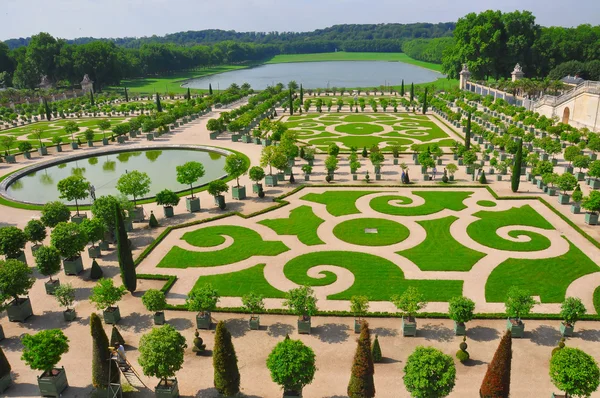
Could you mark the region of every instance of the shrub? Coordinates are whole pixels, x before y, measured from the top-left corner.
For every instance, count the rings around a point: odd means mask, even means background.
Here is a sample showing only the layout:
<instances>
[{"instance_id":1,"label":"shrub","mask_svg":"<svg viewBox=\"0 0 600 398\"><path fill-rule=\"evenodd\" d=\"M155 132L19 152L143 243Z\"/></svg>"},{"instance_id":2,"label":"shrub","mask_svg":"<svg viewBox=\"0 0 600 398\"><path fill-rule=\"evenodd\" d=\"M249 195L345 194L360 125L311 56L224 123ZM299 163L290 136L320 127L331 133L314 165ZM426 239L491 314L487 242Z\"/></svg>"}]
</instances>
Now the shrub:
<instances>
[{"instance_id":1,"label":"shrub","mask_svg":"<svg viewBox=\"0 0 600 398\"><path fill-rule=\"evenodd\" d=\"M142 302L148 311L153 312L159 312L164 310L166 306L166 300L165 295L162 291L155 289L149 289L143 294L142 298Z\"/></svg>"},{"instance_id":2,"label":"shrub","mask_svg":"<svg viewBox=\"0 0 600 398\"><path fill-rule=\"evenodd\" d=\"M379 341L377 335L376 335L373 343L371 351L372 351L373 362L377 363L381 362L382 358L382 354Z\"/></svg>"},{"instance_id":3,"label":"shrub","mask_svg":"<svg viewBox=\"0 0 600 398\"><path fill-rule=\"evenodd\" d=\"M572 194L572 200L576 203L582 202L581 201L583 197L583 194L581 190L581 188L579 184L577 184Z\"/></svg>"},{"instance_id":4,"label":"shrub","mask_svg":"<svg viewBox=\"0 0 600 398\"><path fill-rule=\"evenodd\" d=\"M457 360L458 358L461 363L463 363L469 359L470 357L469 353L467 351L468 346L466 342L466 336L463 337L463 342L461 342L459 346L459 350L456 354Z\"/></svg>"},{"instance_id":5,"label":"shrub","mask_svg":"<svg viewBox=\"0 0 600 398\"><path fill-rule=\"evenodd\" d=\"M451 357L432 347L417 346L415 350L408 358L404 370L404 383L407 390L415 397L443 397L448 395L453 389L455 384L456 372L454 362Z\"/></svg>"},{"instance_id":6,"label":"shrub","mask_svg":"<svg viewBox=\"0 0 600 398\"><path fill-rule=\"evenodd\" d=\"M249 169L249 178L256 183L260 181L265 177L265 173L263 168L259 166L255 166Z\"/></svg>"},{"instance_id":7,"label":"shrub","mask_svg":"<svg viewBox=\"0 0 600 398\"><path fill-rule=\"evenodd\" d=\"M225 181L221 180L213 180L215 181L211 181L208 185L208 189L207 189L209 194L216 197L217 196L221 195L221 194L229 191L229 187Z\"/></svg>"},{"instance_id":8,"label":"shrub","mask_svg":"<svg viewBox=\"0 0 600 398\"><path fill-rule=\"evenodd\" d=\"M19 257L22 253L22 251L26 244L27 240L27 235L20 229L16 227L12 226L8 226L0 228L0 254L4 255L8 258L15 258Z\"/></svg>"},{"instance_id":9,"label":"shrub","mask_svg":"<svg viewBox=\"0 0 600 398\"><path fill-rule=\"evenodd\" d=\"M7 296L17 300L19 295L26 295L33 285L36 279L32 277L32 270L25 264L20 261L12 259L0 260L0 292L2 292L1 297Z\"/></svg>"},{"instance_id":10,"label":"shrub","mask_svg":"<svg viewBox=\"0 0 600 398\"><path fill-rule=\"evenodd\" d=\"M156 203L163 206L167 207L171 206L176 206L179 204L180 200L179 196L174 192L168 189L164 189L156 194Z\"/></svg>"},{"instance_id":11,"label":"shrub","mask_svg":"<svg viewBox=\"0 0 600 398\"><path fill-rule=\"evenodd\" d=\"M34 254L37 269L39 270L42 275L50 277L50 282L52 282L52 276L59 272L61 265L61 261L60 252L55 247L51 246L42 246Z\"/></svg>"},{"instance_id":12,"label":"shrub","mask_svg":"<svg viewBox=\"0 0 600 398\"><path fill-rule=\"evenodd\" d=\"M89 298L90 302L93 303L98 310L103 310L113 306L126 294L126 290L125 286L115 287L112 279L103 278L98 281L96 285L92 289L92 293Z\"/></svg>"},{"instance_id":13,"label":"shrub","mask_svg":"<svg viewBox=\"0 0 600 398\"><path fill-rule=\"evenodd\" d=\"M28 241L32 242L34 244L40 244L47 236L46 228L42 221L35 219L31 219L24 228L24 232L26 236Z\"/></svg>"},{"instance_id":14,"label":"shrub","mask_svg":"<svg viewBox=\"0 0 600 398\"><path fill-rule=\"evenodd\" d=\"M552 356L565 347L565 339L566 338L562 337L559 342L557 346L552 351Z\"/></svg>"},{"instance_id":15,"label":"shrub","mask_svg":"<svg viewBox=\"0 0 600 398\"><path fill-rule=\"evenodd\" d=\"M217 325L215 335L215 342L213 352L214 384L216 390L221 394L225 396L234 396L240 392L240 375L237 363L237 358L230 333L222 320Z\"/></svg>"},{"instance_id":16,"label":"shrub","mask_svg":"<svg viewBox=\"0 0 600 398\"><path fill-rule=\"evenodd\" d=\"M66 283L57 287L53 293L57 301L61 307L65 307L68 311L70 307L72 307L75 300L75 289L70 283Z\"/></svg>"},{"instance_id":17,"label":"shrub","mask_svg":"<svg viewBox=\"0 0 600 398\"><path fill-rule=\"evenodd\" d=\"M452 298L449 303L449 317L457 323L464 323L468 322L473 318L473 314L475 307L475 303L470 299L466 297L462 296L458 296Z\"/></svg>"},{"instance_id":18,"label":"shrub","mask_svg":"<svg viewBox=\"0 0 600 398\"><path fill-rule=\"evenodd\" d=\"M137 276L127 232L126 232L123 218L123 214L118 203L116 204L114 213L116 229L117 250L119 267L121 272L121 277L124 287L129 291L133 293L137 287Z\"/></svg>"},{"instance_id":19,"label":"shrub","mask_svg":"<svg viewBox=\"0 0 600 398\"><path fill-rule=\"evenodd\" d=\"M329 145L328 150L328 154L331 156L337 157L339 153L340 149L338 145L334 143L333 143Z\"/></svg>"},{"instance_id":20,"label":"shrub","mask_svg":"<svg viewBox=\"0 0 600 398\"><path fill-rule=\"evenodd\" d=\"M489 364L480 389L480 397L485 398L508 397L510 393L511 359L512 361L512 338L510 330L507 330L501 340L492 360Z\"/></svg>"},{"instance_id":21,"label":"shrub","mask_svg":"<svg viewBox=\"0 0 600 398\"><path fill-rule=\"evenodd\" d=\"M558 389L567 393L567 396L577 396L588 397L597 390L600 383L600 370L594 358L579 349L565 347L554 354L550 361L550 377L552 382Z\"/></svg>"},{"instance_id":22,"label":"shrub","mask_svg":"<svg viewBox=\"0 0 600 398\"><path fill-rule=\"evenodd\" d=\"M278 343L268 357L266 362L273 381L283 387L284 391L289 391L300 392L304 386L311 383L316 371L314 351L299 340L294 340L287 338Z\"/></svg>"},{"instance_id":23,"label":"shrub","mask_svg":"<svg viewBox=\"0 0 600 398\"><path fill-rule=\"evenodd\" d=\"M205 344L203 344L203 339L199 336L199 332L197 330L195 333L195 338L194 336L193 342L194 348L193 346L192 351L196 353L197 355L205 351Z\"/></svg>"},{"instance_id":24,"label":"shrub","mask_svg":"<svg viewBox=\"0 0 600 398\"><path fill-rule=\"evenodd\" d=\"M153 215L153 211L151 211L151 214L149 220L149 227L151 228L155 228L159 226L159 224L154 214Z\"/></svg>"},{"instance_id":25,"label":"shrub","mask_svg":"<svg viewBox=\"0 0 600 398\"><path fill-rule=\"evenodd\" d=\"M217 291L213 288L211 284L206 284L199 287L194 287L190 292L186 301L186 305L189 311L204 312L211 311L215 309L220 297Z\"/></svg>"},{"instance_id":26,"label":"shrub","mask_svg":"<svg viewBox=\"0 0 600 398\"><path fill-rule=\"evenodd\" d=\"M567 297L561 305L560 315L563 319L565 323L569 325L574 326L581 316L586 314L586 309L582 302L580 298L571 297Z\"/></svg>"},{"instance_id":27,"label":"shrub","mask_svg":"<svg viewBox=\"0 0 600 398\"><path fill-rule=\"evenodd\" d=\"M583 197L581 207L593 213L598 213L600 210L600 192L596 191L590 191L589 195L585 197Z\"/></svg>"},{"instance_id":28,"label":"shrub","mask_svg":"<svg viewBox=\"0 0 600 398\"><path fill-rule=\"evenodd\" d=\"M166 324L159 328L155 328L150 332L142 336L140 340L139 349L140 354L138 361L145 375L157 377L167 385L167 379L175 375L176 372L181 369L184 361L184 351L187 346L185 339L173 326Z\"/></svg>"},{"instance_id":29,"label":"shrub","mask_svg":"<svg viewBox=\"0 0 600 398\"><path fill-rule=\"evenodd\" d=\"M111 382L118 382L119 378L119 372L116 362L110 360L109 342L100 318L97 314L93 313L90 316L90 330L92 338L92 385L98 389L104 389L109 383L109 371L112 378ZM112 369L108 370L111 365Z\"/></svg>"},{"instance_id":30,"label":"shrub","mask_svg":"<svg viewBox=\"0 0 600 398\"><path fill-rule=\"evenodd\" d=\"M57 329L42 330L34 335L25 334L21 339L24 348L21 358L31 369L47 372L51 371L60 360L63 354L68 352L69 348L68 343L69 341L62 331Z\"/></svg>"},{"instance_id":31,"label":"shrub","mask_svg":"<svg viewBox=\"0 0 600 398\"><path fill-rule=\"evenodd\" d=\"M367 322L363 320L361 327L361 332L359 337L352 367L350 380L347 390L349 398L370 398L375 396L375 389L373 377L374 373L373 357L371 350L371 340Z\"/></svg>"},{"instance_id":32,"label":"shrub","mask_svg":"<svg viewBox=\"0 0 600 398\"><path fill-rule=\"evenodd\" d=\"M55 227L51 233L51 245L58 249L62 257L69 260L72 260L79 256L84 249L88 239L85 233L78 224L73 223L61 222Z\"/></svg>"},{"instance_id":33,"label":"shrub","mask_svg":"<svg viewBox=\"0 0 600 398\"><path fill-rule=\"evenodd\" d=\"M482 184L487 184L487 180L485 174L485 173L486 172L482 171L479 179L479 183Z\"/></svg>"},{"instance_id":34,"label":"shrub","mask_svg":"<svg viewBox=\"0 0 600 398\"><path fill-rule=\"evenodd\" d=\"M93 280L97 280L103 277L103 272L102 270L95 259L94 259L92 263L90 274L90 278Z\"/></svg>"}]
</instances>

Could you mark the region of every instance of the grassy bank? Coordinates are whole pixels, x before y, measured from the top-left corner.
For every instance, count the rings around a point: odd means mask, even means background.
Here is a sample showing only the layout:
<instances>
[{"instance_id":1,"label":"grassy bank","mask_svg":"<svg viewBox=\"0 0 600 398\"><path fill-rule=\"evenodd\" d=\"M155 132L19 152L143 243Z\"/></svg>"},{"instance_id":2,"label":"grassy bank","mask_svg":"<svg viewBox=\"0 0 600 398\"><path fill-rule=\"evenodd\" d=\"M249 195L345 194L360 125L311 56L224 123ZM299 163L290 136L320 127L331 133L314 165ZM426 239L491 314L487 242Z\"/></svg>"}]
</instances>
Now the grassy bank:
<instances>
[{"instance_id":1,"label":"grassy bank","mask_svg":"<svg viewBox=\"0 0 600 398\"><path fill-rule=\"evenodd\" d=\"M287 54L275 56L266 62L268 64L280 63L301 62L337 61L393 61L406 63L422 67L436 71L441 72L441 65L417 60L410 57L403 53L393 53L349 52L334 52L330 53L298 54Z\"/></svg>"}]
</instances>

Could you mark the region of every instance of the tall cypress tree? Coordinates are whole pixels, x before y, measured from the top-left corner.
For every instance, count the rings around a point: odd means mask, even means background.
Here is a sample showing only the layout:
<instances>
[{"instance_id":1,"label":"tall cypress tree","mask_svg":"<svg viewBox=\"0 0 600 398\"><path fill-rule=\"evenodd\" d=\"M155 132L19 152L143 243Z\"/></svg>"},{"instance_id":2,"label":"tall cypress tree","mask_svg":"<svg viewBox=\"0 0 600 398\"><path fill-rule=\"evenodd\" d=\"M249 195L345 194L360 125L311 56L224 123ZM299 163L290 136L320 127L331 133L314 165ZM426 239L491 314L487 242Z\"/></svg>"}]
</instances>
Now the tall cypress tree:
<instances>
[{"instance_id":1,"label":"tall cypress tree","mask_svg":"<svg viewBox=\"0 0 600 398\"><path fill-rule=\"evenodd\" d=\"M405 93L404 81L402 78L401 87L400 94L403 98Z\"/></svg>"},{"instance_id":2,"label":"tall cypress tree","mask_svg":"<svg viewBox=\"0 0 600 398\"><path fill-rule=\"evenodd\" d=\"M214 381L214 386L219 393L228 396L233 396L239 393L240 389L240 376L237 363L237 358L234 347L232 343L231 336L223 321L217 323L213 353Z\"/></svg>"},{"instance_id":3,"label":"tall cypress tree","mask_svg":"<svg viewBox=\"0 0 600 398\"><path fill-rule=\"evenodd\" d=\"M46 99L44 98L43 102L44 102L45 113L46 115L46 120L49 121L52 119L52 114L49 106Z\"/></svg>"},{"instance_id":4,"label":"tall cypress tree","mask_svg":"<svg viewBox=\"0 0 600 398\"><path fill-rule=\"evenodd\" d=\"M95 103L93 91L90 91L90 102L91 106L95 106Z\"/></svg>"},{"instance_id":5,"label":"tall cypress tree","mask_svg":"<svg viewBox=\"0 0 600 398\"><path fill-rule=\"evenodd\" d=\"M92 340L92 383L95 388L106 389L108 385L109 375L109 367L112 366L110 370L111 382L118 382L119 378L119 369L114 361L109 361L110 355L108 338L103 328L101 319L96 313L92 313L90 317L90 325Z\"/></svg>"},{"instance_id":6,"label":"tall cypress tree","mask_svg":"<svg viewBox=\"0 0 600 398\"><path fill-rule=\"evenodd\" d=\"M213 91L212 86L209 82L209 95L213 95Z\"/></svg>"},{"instance_id":7,"label":"tall cypress tree","mask_svg":"<svg viewBox=\"0 0 600 398\"><path fill-rule=\"evenodd\" d=\"M127 87L125 87L124 92L125 97L125 101L128 102L129 100L128 95L128 91Z\"/></svg>"},{"instance_id":8,"label":"tall cypress tree","mask_svg":"<svg viewBox=\"0 0 600 398\"><path fill-rule=\"evenodd\" d=\"M508 329L501 340L492 360L489 364L480 389L480 397L485 398L508 398L510 390L511 361L512 357L512 338L511 333Z\"/></svg>"},{"instance_id":9,"label":"tall cypress tree","mask_svg":"<svg viewBox=\"0 0 600 398\"><path fill-rule=\"evenodd\" d=\"M119 266L120 266L122 280L123 284L129 292L135 292L137 285L137 279L134 261L133 260L131 250L129 246L127 232L126 232L122 213L119 203L115 206L117 249Z\"/></svg>"},{"instance_id":10,"label":"tall cypress tree","mask_svg":"<svg viewBox=\"0 0 600 398\"><path fill-rule=\"evenodd\" d=\"M156 95L156 102L157 112L162 112L162 107L159 94L157 92Z\"/></svg>"},{"instance_id":11,"label":"tall cypress tree","mask_svg":"<svg viewBox=\"0 0 600 398\"><path fill-rule=\"evenodd\" d=\"M423 114L426 114L427 110L427 99L428 89L426 86L424 94L423 107Z\"/></svg>"},{"instance_id":12,"label":"tall cypress tree","mask_svg":"<svg viewBox=\"0 0 600 398\"><path fill-rule=\"evenodd\" d=\"M411 83L410 94L410 101L413 102L414 98L414 83Z\"/></svg>"},{"instance_id":13,"label":"tall cypress tree","mask_svg":"<svg viewBox=\"0 0 600 398\"><path fill-rule=\"evenodd\" d=\"M302 108L303 101L304 103L303 98L303 87L301 83L300 88L300 105Z\"/></svg>"},{"instance_id":14,"label":"tall cypress tree","mask_svg":"<svg viewBox=\"0 0 600 398\"><path fill-rule=\"evenodd\" d=\"M517 152L515 156L514 161L512 172L511 181L511 188L512 192L517 192L519 188L521 174L521 170L523 153L522 143L522 139L519 139Z\"/></svg>"},{"instance_id":15,"label":"tall cypress tree","mask_svg":"<svg viewBox=\"0 0 600 398\"><path fill-rule=\"evenodd\" d=\"M290 112L290 116L292 116L294 111L293 108L294 108L293 104L293 100L292 91L290 88L289 93L289 98Z\"/></svg>"},{"instance_id":16,"label":"tall cypress tree","mask_svg":"<svg viewBox=\"0 0 600 398\"><path fill-rule=\"evenodd\" d=\"M188 86L187 93L187 98L186 96L187 101L190 101L191 97L191 94L190 89Z\"/></svg>"},{"instance_id":17,"label":"tall cypress tree","mask_svg":"<svg viewBox=\"0 0 600 398\"><path fill-rule=\"evenodd\" d=\"M359 337L352 367L351 376L347 390L347 393L350 398L371 398L375 396L375 389L373 376L374 374L374 367L371 349L371 340L367 322L363 320L361 327L361 332Z\"/></svg>"},{"instance_id":18,"label":"tall cypress tree","mask_svg":"<svg viewBox=\"0 0 600 398\"><path fill-rule=\"evenodd\" d=\"M465 135L465 148L467 151L470 150L471 140L471 113L469 112L468 114L466 130Z\"/></svg>"}]
</instances>

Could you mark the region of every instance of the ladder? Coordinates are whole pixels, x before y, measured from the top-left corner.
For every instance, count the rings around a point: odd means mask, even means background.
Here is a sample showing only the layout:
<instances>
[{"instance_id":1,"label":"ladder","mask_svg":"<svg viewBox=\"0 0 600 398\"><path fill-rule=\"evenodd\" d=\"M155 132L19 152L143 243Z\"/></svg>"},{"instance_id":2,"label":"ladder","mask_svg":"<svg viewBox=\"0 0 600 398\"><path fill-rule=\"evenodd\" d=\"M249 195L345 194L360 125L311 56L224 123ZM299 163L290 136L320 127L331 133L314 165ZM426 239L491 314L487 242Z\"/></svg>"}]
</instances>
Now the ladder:
<instances>
[{"instance_id":1,"label":"ladder","mask_svg":"<svg viewBox=\"0 0 600 398\"><path fill-rule=\"evenodd\" d=\"M120 372L125 378L130 385L136 388L148 388L143 382L138 374L130 363L126 358L121 358L117 352L111 352L110 360L115 362ZM119 384L111 383L108 390L108 398L113 398L122 397L122 392ZM110 379L110 373L112 370L112 365L109 369L109 381Z\"/></svg>"}]
</instances>

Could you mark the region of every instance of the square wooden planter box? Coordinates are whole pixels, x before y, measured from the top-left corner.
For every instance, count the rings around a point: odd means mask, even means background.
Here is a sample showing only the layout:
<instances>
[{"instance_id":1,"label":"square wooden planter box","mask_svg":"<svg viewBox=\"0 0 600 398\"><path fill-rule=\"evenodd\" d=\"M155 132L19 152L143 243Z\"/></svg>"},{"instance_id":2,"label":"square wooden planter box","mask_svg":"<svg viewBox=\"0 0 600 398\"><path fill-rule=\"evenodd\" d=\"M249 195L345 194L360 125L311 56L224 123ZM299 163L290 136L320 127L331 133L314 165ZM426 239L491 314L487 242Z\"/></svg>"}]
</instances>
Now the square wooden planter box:
<instances>
[{"instance_id":1,"label":"square wooden planter box","mask_svg":"<svg viewBox=\"0 0 600 398\"><path fill-rule=\"evenodd\" d=\"M10 322L24 322L29 316L33 315L31 302L28 296L27 298L19 298L17 302L14 300L8 305L7 310L7 314Z\"/></svg>"},{"instance_id":2,"label":"square wooden planter box","mask_svg":"<svg viewBox=\"0 0 600 398\"><path fill-rule=\"evenodd\" d=\"M46 147L44 146L38 148L38 152L40 156L44 156L48 155L48 151Z\"/></svg>"},{"instance_id":3,"label":"square wooden planter box","mask_svg":"<svg viewBox=\"0 0 600 398\"><path fill-rule=\"evenodd\" d=\"M226 205L225 201L225 197L222 195L218 195L214 197L215 203L220 209L225 209Z\"/></svg>"},{"instance_id":4,"label":"square wooden planter box","mask_svg":"<svg viewBox=\"0 0 600 398\"><path fill-rule=\"evenodd\" d=\"M600 180L596 179L590 179L590 183L589 184L592 189L600 189Z\"/></svg>"},{"instance_id":5,"label":"square wooden planter box","mask_svg":"<svg viewBox=\"0 0 600 398\"><path fill-rule=\"evenodd\" d=\"M78 148L78 144L75 142L71 142L71 146L73 150L79 149Z\"/></svg>"},{"instance_id":6,"label":"square wooden planter box","mask_svg":"<svg viewBox=\"0 0 600 398\"><path fill-rule=\"evenodd\" d=\"M38 376L37 380L41 395L47 397L60 397L62 393L68 386L68 382L65 371L63 366L63 368L55 368L52 375L46 375Z\"/></svg>"},{"instance_id":7,"label":"square wooden planter box","mask_svg":"<svg viewBox=\"0 0 600 398\"><path fill-rule=\"evenodd\" d=\"M55 290L60 286L60 281L57 279L55 279L50 282L51 281L46 281L44 284L46 293L49 295L53 295Z\"/></svg>"},{"instance_id":8,"label":"square wooden planter box","mask_svg":"<svg viewBox=\"0 0 600 398\"><path fill-rule=\"evenodd\" d=\"M109 307L105 310L103 312L103 317L106 324L113 324L113 325L117 324L120 319L121 319L119 307L117 306L115 307Z\"/></svg>"},{"instance_id":9,"label":"square wooden planter box","mask_svg":"<svg viewBox=\"0 0 600 398\"><path fill-rule=\"evenodd\" d=\"M73 309L70 309L63 311L63 317L65 321L70 322L76 319L76 311Z\"/></svg>"},{"instance_id":10,"label":"square wooden planter box","mask_svg":"<svg viewBox=\"0 0 600 398\"><path fill-rule=\"evenodd\" d=\"M597 225L598 223L598 214L594 213L586 213L585 216L585 223L589 225Z\"/></svg>"},{"instance_id":11,"label":"square wooden planter box","mask_svg":"<svg viewBox=\"0 0 600 398\"><path fill-rule=\"evenodd\" d=\"M95 258L99 258L101 255L101 250L99 246L92 246L88 248L88 253L89 257L95 259Z\"/></svg>"},{"instance_id":12,"label":"square wooden planter box","mask_svg":"<svg viewBox=\"0 0 600 398\"><path fill-rule=\"evenodd\" d=\"M142 207L135 207L130 213L130 215L129 215L133 222L140 222L144 221L144 212Z\"/></svg>"},{"instance_id":13,"label":"square wooden planter box","mask_svg":"<svg viewBox=\"0 0 600 398\"><path fill-rule=\"evenodd\" d=\"M409 336L416 337L417 329L417 324L415 319L410 319L403 317L402 318L402 330L403 336Z\"/></svg>"},{"instance_id":14,"label":"square wooden planter box","mask_svg":"<svg viewBox=\"0 0 600 398\"><path fill-rule=\"evenodd\" d=\"M283 398L302 398L302 390L298 391L284 390L283 394Z\"/></svg>"},{"instance_id":15,"label":"square wooden planter box","mask_svg":"<svg viewBox=\"0 0 600 398\"><path fill-rule=\"evenodd\" d=\"M81 256L79 256L74 259L70 260L64 259L63 262L64 273L67 275L76 275L83 271L83 265L82 261Z\"/></svg>"},{"instance_id":16,"label":"square wooden planter box","mask_svg":"<svg viewBox=\"0 0 600 398\"><path fill-rule=\"evenodd\" d=\"M2 393L8 389L12 383L11 375L10 372L9 373L1 377L0 378L0 393Z\"/></svg>"},{"instance_id":17,"label":"square wooden planter box","mask_svg":"<svg viewBox=\"0 0 600 398\"><path fill-rule=\"evenodd\" d=\"M459 336L463 336L466 335L466 326L464 323L460 323L454 322L454 327L455 335Z\"/></svg>"},{"instance_id":18,"label":"square wooden planter box","mask_svg":"<svg viewBox=\"0 0 600 398\"><path fill-rule=\"evenodd\" d=\"M507 330L510 330L512 334L512 337L521 338L523 337L524 333L525 325L522 321L518 321L514 318L508 318L507 321Z\"/></svg>"},{"instance_id":19,"label":"square wooden planter box","mask_svg":"<svg viewBox=\"0 0 600 398\"><path fill-rule=\"evenodd\" d=\"M163 214L165 218L169 218L174 216L174 210L172 206L164 206L163 209Z\"/></svg>"},{"instance_id":20,"label":"square wooden planter box","mask_svg":"<svg viewBox=\"0 0 600 398\"><path fill-rule=\"evenodd\" d=\"M577 181L583 181L585 178L585 173L581 172L576 172L575 175L577 179Z\"/></svg>"},{"instance_id":21,"label":"square wooden planter box","mask_svg":"<svg viewBox=\"0 0 600 398\"><path fill-rule=\"evenodd\" d=\"M568 204L569 204L570 200L570 195L566 194L559 194L558 197L558 203L563 205Z\"/></svg>"},{"instance_id":22,"label":"square wooden planter box","mask_svg":"<svg viewBox=\"0 0 600 398\"><path fill-rule=\"evenodd\" d=\"M154 134L152 133L147 133L146 135L146 139L149 141L153 141L154 139Z\"/></svg>"},{"instance_id":23,"label":"square wooden planter box","mask_svg":"<svg viewBox=\"0 0 600 398\"><path fill-rule=\"evenodd\" d=\"M578 204L572 204L570 208L571 213L576 214L580 214L580 205Z\"/></svg>"},{"instance_id":24,"label":"square wooden planter box","mask_svg":"<svg viewBox=\"0 0 600 398\"><path fill-rule=\"evenodd\" d=\"M178 383L176 379L168 379L168 385L166 386L159 383L155 388L155 396L158 398L175 398L179 397Z\"/></svg>"},{"instance_id":25,"label":"square wooden planter box","mask_svg":"<svg viewBox=\"0 0 600 398\"><path fill-rule=\"evenodd\" d=\"M165 322L165 315L163 311L158 311L160 312L155 312L153 316L154 324L157 325L163 325Z\"/></svg>"},{"instance_id":26,"label":"square wooden planter box","mask_svg":"<svg viewBox=\"0 0 600 398\"><path fill-rule=\"evenodd\" d=\"M252 192L258 194L261 189L262 191L262 184L258 183L252 185Z\"/></svg>"},{"instance_id":27,"label":"square wooden planter box","mask_svg":"<svg viewBox=\"0 0 600 398\"><path fill-rule=\"evenodd\" d=\"M304 319L303 318L299 318L297 322L298 332L300 334L310 334L311 330L311 318L309 317Z\"/></svg>"},{"instance_id":28,"label":"square wooden planter box","mask_svg":"<svg viewBox=\"0 0 600 398\"><path fill-rule=\"evenodd\" d=\"M101 251L105 251L109 250L109 242L104 240L97 244Z\"/></svg>"},{"instance_id":29,"label":"square wooden planter box","mask_svg":"<svg viewBox=\"0 0 600 398\"><path fill-rule=\"evenodd\" d=\"M258 316L251 316L251 318L249 320L249 326L251 330L259 330L260 328L260 317Z\"/></svg>"},{"instance_id":30,"label":"square wooden planter box","mask_svg":"<svg viewBox=\"0 0 600 398\"><path fill-rule=\"evenodd\" d=\"M278 185L278 180L276 176L274 175L266 175L265 178L265 185L268 187L274 187Z\"/></svg>"},{"instance_id":31,"label":"square wooden planter box","mask_svg":"<svg viewBox=\"0 0 600 398\"><path fill-rule=\"evenodd\" d=\"M201 207L200 206L200 201L199 197L189 198L190 197L186 198L186 207L187 211L191 213L200 211Z\"/></svg>"},{"instance_id":32,"label":"square wooden planter box","mask_svg":"<svg viewBox=\"0 0 600 398\"><path fill-rule=\"evenodd\" d=\"M574 326L565 324L565 322L561 322L560 325L559 329L562 336L565 337L571 337L573 334L574 330Z\"/></svg>"},{"instance_id":33,"label":"square wooden planter box","mask_svg":"<svg viewBox=\"0 0 600 398\"><path fill-rule=\"evenodd\" d=\"M360 334L361 331L362 321L361 319L354 319L354 330L355 334Z\"/></svg>"},{"instance_id":34,"label":"square wooden planter box","mask_svg":"<svg viewBox=\"0 0 600 398\"><path fill-rule=\"evenodd\" d=\"M234 199L242 200L246 198L246 187L244 186L240 186L236 187L232 187L232 195Z\"/></svg>"},{"instance_id":35,"label":"square wooden planter box","mask_svg":"<svg viewBox=\"0 0 600 398\"><path fill-rule=\"evenodd\" d=\"M85 219L87 219L87 214L85 213L81 213L78 215L73 215L71 218L71 222L78 224L79 224Z\"/></svg>"},{"instance_id":36,"label":"square wooden planter box","mask_svg":"<svg viewBox=\"0 0 600 398\"><path fill-rule=\"evenodd\" d=\"M201 312L196 315L196 321L197 329L204 329L209 330L211 325L211 312L207 311L203 312Z\"/></svg>"},{"instance_id":37,"label":"square wooden planter box","mask_svg":"<svg viewBox=\"0 0 600 398\"><path fill-rule=\"evenodd\" d=\"M277 180L280 181L284 181L285 179L285 173L277 173L276 176Z\"/></svg>"}]
</instances>

